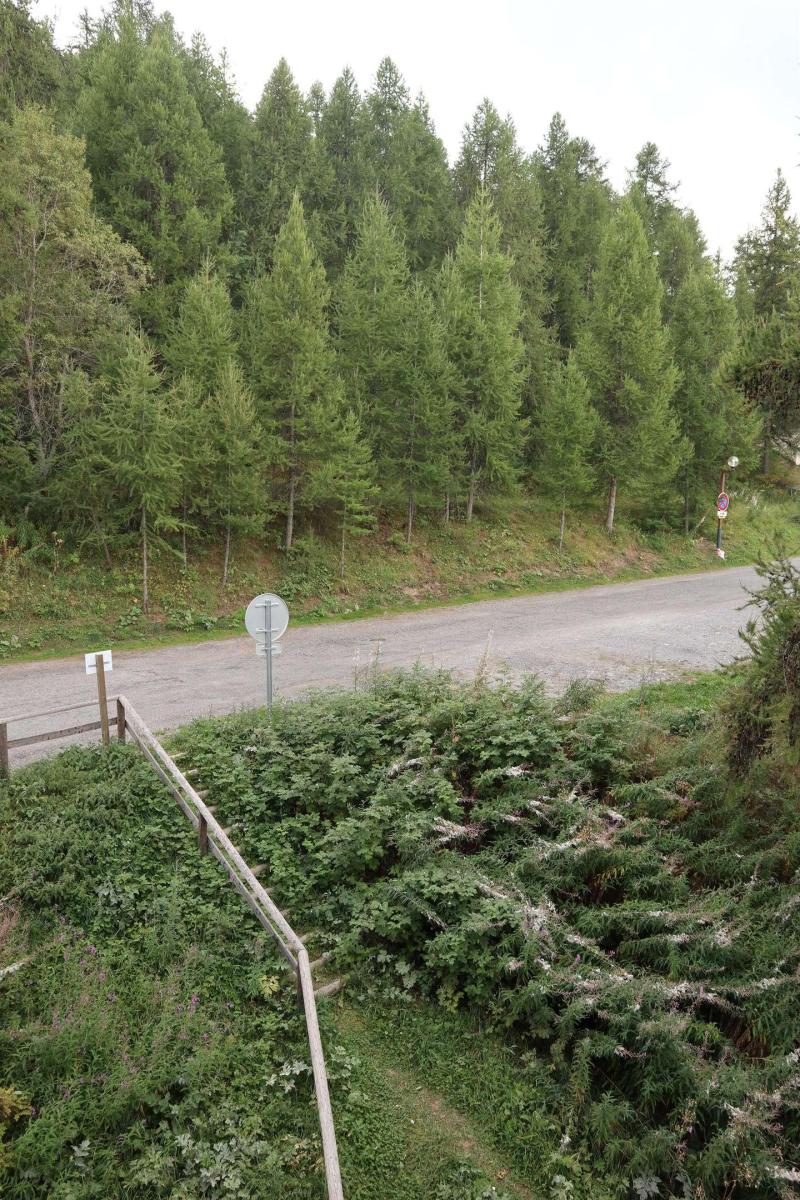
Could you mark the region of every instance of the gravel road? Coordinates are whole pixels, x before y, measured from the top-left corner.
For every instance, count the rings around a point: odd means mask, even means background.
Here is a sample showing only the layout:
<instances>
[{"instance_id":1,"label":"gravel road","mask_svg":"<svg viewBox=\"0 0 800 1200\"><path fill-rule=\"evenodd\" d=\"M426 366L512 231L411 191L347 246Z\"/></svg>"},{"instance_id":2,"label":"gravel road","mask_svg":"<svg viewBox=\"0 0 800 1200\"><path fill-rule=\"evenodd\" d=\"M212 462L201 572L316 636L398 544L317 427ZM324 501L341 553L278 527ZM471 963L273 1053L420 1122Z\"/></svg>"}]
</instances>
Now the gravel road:
<instances>
[{"instance_id":1,"label":"gravel road","mask_svg":"<svg viewBox=\"0 0 800 1200\"><path fill-rule=\"evenodd\" d=\"M487 654L492 671L539 674L554 691L576 676L603 677L611 689L625 689L646 680L676 679L695 669L709 669L733 659L744 649L736 633L748 616L740 610L757 579L751 567L732 569L425 610L382 617L288 629L275 665L275 694L294 698L316 687L352 686L357 665L363 670L378 650L382 668L421 664L448 668L469 677ZM199 716L218 715L264 703L264 660L257 657L249 636L221 641L115 653L108 694L125 693L154 730L170 729ZM96 680L85 675L82 656L0 667L0 719L92 699ZM8 732L12 738L94 718L87 712L12 724ZM57 741L11 751L12 767L61 748Z\"/></svg>"}]
</instances>

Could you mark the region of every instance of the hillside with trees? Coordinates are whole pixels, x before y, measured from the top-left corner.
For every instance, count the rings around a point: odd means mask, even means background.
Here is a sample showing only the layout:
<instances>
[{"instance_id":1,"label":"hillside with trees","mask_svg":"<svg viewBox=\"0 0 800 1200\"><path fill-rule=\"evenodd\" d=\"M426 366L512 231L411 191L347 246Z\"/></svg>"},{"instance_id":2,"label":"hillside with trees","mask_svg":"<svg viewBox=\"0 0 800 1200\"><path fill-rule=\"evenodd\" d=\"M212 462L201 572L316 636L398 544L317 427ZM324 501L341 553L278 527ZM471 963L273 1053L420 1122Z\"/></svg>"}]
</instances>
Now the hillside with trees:
<instances>
[{"instance_id":1,"label":"hillside with trees","mask_svg":"<svg viewBox=\"0 0 800 1200\"><path fill-rule=\"evenodd\" d=\"M730 266L711 255L694 213L680 203L668 160L652 142L639 151L623 195L610 186L600 152L554 116L538 149L521 148L512 120L486 99L466 121L457 161L450 163L423 95L412 97L396 64L385 58L366 91L346 68L328 93L317 83L305 95L283 59L269 76L254 114L243 107L225 61L216 59L199 34L187 45L152 4L117 0L99 23L84 17L74 44L61 50L24 1L0 0L0 527L3 562L53 564L55 554L125 569L136 560L143 611L148 611L152 561L174 554L186 568L213 553L225 584L244 538L287 554L308 534L334 545L342 576L359 537L379 527L411 544L424 524L468 525L498 502L541 498L556 510L560 548L576 503L601 511L609 535L621 517L635 529L693 534L708 514L722 463L735 453L742 476L774 466L772 451L800 429L800 231L781 172L767 196L761 223L741 237Z\"/></svg>"}]
</instances>

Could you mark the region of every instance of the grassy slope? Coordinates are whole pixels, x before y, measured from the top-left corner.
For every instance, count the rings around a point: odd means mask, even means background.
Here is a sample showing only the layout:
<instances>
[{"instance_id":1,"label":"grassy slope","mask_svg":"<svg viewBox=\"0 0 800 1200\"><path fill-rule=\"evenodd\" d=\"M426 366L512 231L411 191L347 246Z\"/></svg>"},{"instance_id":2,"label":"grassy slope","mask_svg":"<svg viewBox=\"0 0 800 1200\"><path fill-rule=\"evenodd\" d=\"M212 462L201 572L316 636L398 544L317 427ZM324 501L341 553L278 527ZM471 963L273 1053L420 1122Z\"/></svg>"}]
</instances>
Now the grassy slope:
<instances>
[{"instance_id":1,"label":"grassy slope","mask_svg":"<svg viewBox=\"0 0 800 1200\"><path fill-rule=\"evenodd\" d=\"M163 550L153 564L151 616L143 616L136 557L121 560L111 572L102 564L60 551L55 561L51 551L34 554L21 568L12 556L0 557L0 659L8 660L73 652L102 643L122 649L162 641L198 640L242 631L244 605L258 590L276 590L288 600L295 622L359 616L377 612L647 576L722 567L712 553L713 521L695 539L664 532L644 534L621 521L613 540L604 535L600 513L588 511L568 529L564 552L558 553L558 514L534 499L497 507L470 525L421 523L410 548L389 528L353 543L344 580L339 579L336 547L329 541L306 535L290 556L253 542L237 547L228 587L221 586L219 553L209 546L193 557L186 572L174 555ZM737 498L725 531L728 565L740 565L759 559L782 535L792 553L800 550L799 504L784 492L774 492L754 504L748 496Z\"/></svg>"}]
</instances>

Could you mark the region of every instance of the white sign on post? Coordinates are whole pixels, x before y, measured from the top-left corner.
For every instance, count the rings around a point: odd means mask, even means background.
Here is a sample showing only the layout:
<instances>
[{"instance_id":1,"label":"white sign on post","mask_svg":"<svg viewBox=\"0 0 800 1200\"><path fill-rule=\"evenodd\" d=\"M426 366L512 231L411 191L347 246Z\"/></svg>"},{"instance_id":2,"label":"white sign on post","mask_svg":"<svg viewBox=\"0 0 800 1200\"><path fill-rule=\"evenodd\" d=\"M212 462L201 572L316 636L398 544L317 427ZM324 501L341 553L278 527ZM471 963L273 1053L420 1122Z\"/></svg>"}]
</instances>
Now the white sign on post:
<instances>
[{"instance_id":1,"label":"white sign on post","mask_svg":"<svg viewBox=\"0 0 800 1200\"><path fill-rule=\"evenodd\" d=\"M85 654L85 670L87 675L95 675L97 670L96 663L96 658L98 654L102 654L103 663L105 672L109 672L113 669L111 649L100 652L100 651Z\"/></svg>"},{"instance_id":2,"label":"white sign on post","mask_svg":"<svg viewBox=\"0 0 800 1200\"><path fill-rule=\"evenodd\" d=\"M271 593L264 593L254 598L248 606L245 615L245 627L256 643L256 653L265 657L267 706L271 720L273 686L272 669L273 658L282 651L277 641L285 633L289 620L288 607L280 597Z\"/></svg>"}]
</instances>

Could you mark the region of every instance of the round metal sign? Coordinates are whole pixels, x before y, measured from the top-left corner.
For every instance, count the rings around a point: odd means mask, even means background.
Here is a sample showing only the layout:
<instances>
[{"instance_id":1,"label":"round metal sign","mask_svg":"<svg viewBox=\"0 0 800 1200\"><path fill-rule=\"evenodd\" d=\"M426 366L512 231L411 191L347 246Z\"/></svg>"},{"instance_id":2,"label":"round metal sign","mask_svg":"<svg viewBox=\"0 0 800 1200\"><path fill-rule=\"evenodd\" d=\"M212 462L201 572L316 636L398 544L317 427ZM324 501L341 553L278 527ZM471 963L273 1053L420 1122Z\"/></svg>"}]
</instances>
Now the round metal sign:
<instances>
[{"instance_id":1,"label":"round metal sign","mask_svg":"<svg viewBox=\"0 0 800 1200\"><path fill-rule=\"evenodd\" d=\"M721 512L727 512L729 505L729 495L723 492L718 496L717 503L717 509Z\"/></svg>"},{"instance_id":2,"label":"round metal sign","mask_svg":"<svg viewBox=\"0 0 800 1200\"><path fill-rule=\"evenodd\" d=\"M286 604L279 596L269 593L264 593L254 598L248 605L245 615L245 624L247 631L256 641L262 643L266 641L267 629L271 628L271 640L275 641L283 635L289 623L289 612Z\"/></svg>"}]
</instances>

